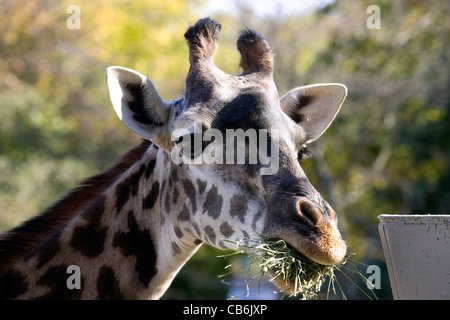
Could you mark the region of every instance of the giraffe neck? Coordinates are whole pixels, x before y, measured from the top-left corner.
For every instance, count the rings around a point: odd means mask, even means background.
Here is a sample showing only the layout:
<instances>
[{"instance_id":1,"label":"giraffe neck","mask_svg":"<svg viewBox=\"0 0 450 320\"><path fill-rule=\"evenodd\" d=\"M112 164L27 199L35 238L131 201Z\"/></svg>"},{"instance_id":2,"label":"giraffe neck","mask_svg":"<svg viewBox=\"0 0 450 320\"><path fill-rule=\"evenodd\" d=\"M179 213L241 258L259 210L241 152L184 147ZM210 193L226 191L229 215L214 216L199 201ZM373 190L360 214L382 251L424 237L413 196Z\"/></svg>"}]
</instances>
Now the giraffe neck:
<instances>
[{"instance_id":1,"label":"giraffe neck","mask_svg":"<svg viewBox=\"0 0 450 320\"><path fill-rule=\"evenodd\" d=\"M0 276L0 297L24 299L33 298L67 298L96 299L120 298L131 299L158 299L166 290L179 270L198 248L200 241L195 241L194 237L180 229L163 216L160 202L161 189L164 188L170 159L163 151L152 145L142 157L133 165L111 186L90 205L65 226L57 231L44 243L16 264L7 272ZM80 288L69 289L67 283L71 273L67 271L69 266L79 267Z\"/></svg>"}]
</instances>

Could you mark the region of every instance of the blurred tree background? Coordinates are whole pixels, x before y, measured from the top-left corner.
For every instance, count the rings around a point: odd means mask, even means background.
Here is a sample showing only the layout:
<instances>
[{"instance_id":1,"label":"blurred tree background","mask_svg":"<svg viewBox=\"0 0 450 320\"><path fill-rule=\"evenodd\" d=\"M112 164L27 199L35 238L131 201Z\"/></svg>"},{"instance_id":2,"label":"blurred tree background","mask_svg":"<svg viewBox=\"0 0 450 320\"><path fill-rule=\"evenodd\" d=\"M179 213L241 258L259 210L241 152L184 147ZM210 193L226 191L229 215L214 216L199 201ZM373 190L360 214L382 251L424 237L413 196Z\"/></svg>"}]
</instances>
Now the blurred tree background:
<instances>
[{"instance_id":1,"label":"blurred tree background","mask_svg":"<svg viewBox=\"0 0 450 320\"><path fill-rule=\"evenodd\" d=\"M354 1L336 0L309 12L259 14L246 2L236 2L233 13L226 11L213 15L223 25L216 63L222 70L239 75L239 58L235 43L239 30L245 27L256 28L265 35L276 54L275 77L281 95L296 86L322 82L342 82L349 88L349 95L333 125L313 147L316 156L301 163L313 184L338 212L340 227L355 259L366 264L385 266L377 229L377 215L384 213L448 213L450 209L450 42L450 3L445 0ZM99 1L3 0L0 5L0 231L7 230L39 212L65 194L81 179L106 169L138 141L118 120L110 105L103 72L110 65L121 65L137 70L151 78L166 101L176 98L183 94L185 77L189 68L188 53L183 34L188 25L202 16L208 0L167 0ZM217 279L228 262L216 257L220 251L204 246L179 274L164 298L226 298L228 288ZM81 29L67 29L67 7L77 4L81 11ZM380 7L381 29L369 29L365 23L371 14L365 11L373 3ZM385 268L382 289L375 292L380 298L392 298ZM344 290L348 298L364 298L359 291L343 280Z\"/></svg>"}]
</instances>

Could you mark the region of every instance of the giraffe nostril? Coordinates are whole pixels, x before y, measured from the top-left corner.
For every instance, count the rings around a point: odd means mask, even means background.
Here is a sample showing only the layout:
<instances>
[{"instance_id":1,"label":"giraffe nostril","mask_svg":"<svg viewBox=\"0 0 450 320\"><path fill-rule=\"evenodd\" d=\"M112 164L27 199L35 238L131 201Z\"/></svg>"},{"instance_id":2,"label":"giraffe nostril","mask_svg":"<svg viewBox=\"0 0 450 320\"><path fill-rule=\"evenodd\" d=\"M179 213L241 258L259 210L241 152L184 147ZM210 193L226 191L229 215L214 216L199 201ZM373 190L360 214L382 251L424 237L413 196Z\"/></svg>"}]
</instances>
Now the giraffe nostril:
<instances>
[{"instance_id":1,"label":"giraffe nostril","mask_svg":"<svg viewBox=\"0 0 450 320\"><path fill-rule=\"evenodd\" d=\"M310 221L313 225L317 225L317 224L322 218L322 214L320 210L310 201L305 199L301 199L298 203L298 208L300 216Z\"/></svg>"}]
</instances>

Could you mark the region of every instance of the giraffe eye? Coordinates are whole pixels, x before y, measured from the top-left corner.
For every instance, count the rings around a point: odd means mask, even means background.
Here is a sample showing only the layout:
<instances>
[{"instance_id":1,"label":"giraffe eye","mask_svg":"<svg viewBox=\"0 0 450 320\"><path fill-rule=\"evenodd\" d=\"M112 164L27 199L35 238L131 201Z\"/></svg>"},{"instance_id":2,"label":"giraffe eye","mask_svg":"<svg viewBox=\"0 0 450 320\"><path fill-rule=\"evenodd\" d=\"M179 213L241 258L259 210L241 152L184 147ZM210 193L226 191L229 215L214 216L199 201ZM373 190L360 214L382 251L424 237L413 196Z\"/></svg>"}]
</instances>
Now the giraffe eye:
<instances>
[{"instance_id":1,"label":"giraffe eye","mask_svg":"<svg viewBox=\"0 0 450 320\"><path fill-rule=\"evenodd\" d=\"M178 144L181 146L180 153L181 151L180 156L182 154L187 157L191 159L193 159L200 155L204 150L204 141L203 143L201 134L198 134L190 133L179 137L178 139L179 140L174 142L174 145Z\"/></svg>"}]
</instances>

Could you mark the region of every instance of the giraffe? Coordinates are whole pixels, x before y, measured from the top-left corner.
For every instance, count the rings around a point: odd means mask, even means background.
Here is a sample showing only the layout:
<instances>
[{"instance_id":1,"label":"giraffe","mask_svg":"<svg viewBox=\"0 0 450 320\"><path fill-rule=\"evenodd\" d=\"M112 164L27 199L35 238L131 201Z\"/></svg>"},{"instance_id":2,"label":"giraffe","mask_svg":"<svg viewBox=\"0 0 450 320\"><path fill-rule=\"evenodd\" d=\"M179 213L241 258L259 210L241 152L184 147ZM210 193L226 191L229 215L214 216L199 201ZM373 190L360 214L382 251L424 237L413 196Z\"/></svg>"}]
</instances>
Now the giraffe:
<instances>
[{"instance_id":1,"label":"giraffe","mask_svg":"<svg viewBox=\"0 0 450 320\"><path fill-rule=\"evenodd\" d=\"M280 98L273 77L274 57L267 41L258 31L244 29L236 42L241 55L240 66L244 72L234 77L214 66L213 58L216 53L221 26L216 20L204 18L188 28L185 35L189 49L190 68L186 78L186 88L183 97L170 102L163 100L150 80L139 72L123 67L109 67L106 72L107 85L113 107L122 123L143 139L140 145L131 150L110 170L87 179L65 197L38 216L3 234L0 239L0 297L4 299L158 299L163 295L180 269L203 243L222 249L236 250L235 244L223 240L244 241L256 233L285 241L313 261L329 265L337 263L345 257L346 247L338 229L336 213L309 182L299 162L306 151L306 145L320 137L336 116L347 94L346 86L334 83L311 85L293 89ZM177 146L190 144L197 134L213 130L218 134L232 130L266 130L268 140L277 140L275 146L258 140L255 147L272 153L277 152L277 170L268 174L261 173L269 165L260 159L253 163L198 163L186 161L174 163L173 156L186 150ZM80 282L78 288L68 287L69 266L79 269ZM223 149L215 148L233 159L238 148L225 148L233 137L225 141ZM201 152L217 140L201 139ZM248 142L244 148L247 161L251 147ZM185 158L193 159L197 156L188 152Z\"/></svg>"}]
</instances>

